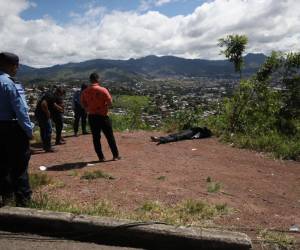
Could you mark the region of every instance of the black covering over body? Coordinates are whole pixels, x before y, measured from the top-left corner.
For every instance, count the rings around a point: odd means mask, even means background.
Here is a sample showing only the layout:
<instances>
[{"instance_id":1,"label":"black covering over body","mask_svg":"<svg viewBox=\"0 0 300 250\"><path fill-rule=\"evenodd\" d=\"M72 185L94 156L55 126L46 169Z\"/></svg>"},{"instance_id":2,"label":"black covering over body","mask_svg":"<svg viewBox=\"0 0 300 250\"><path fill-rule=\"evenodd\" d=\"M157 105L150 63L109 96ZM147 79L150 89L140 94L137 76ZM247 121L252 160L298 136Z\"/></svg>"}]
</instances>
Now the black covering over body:
<instances>
[{"instance_id":1,"label":"black covering over body","mask_svg":"<svg viewBox=\"0 0 300 250\"><path fill-rule=\"evenodd\" d=\"M192 127L192 128L181 131L177 133L176 133L161 137L158 137L158 143L161 144L178 141L182 140L193 139L198 139L211 137L212 133L208 128L204 127L203 128L199 127Z\"/></svg>"}]
</instances>

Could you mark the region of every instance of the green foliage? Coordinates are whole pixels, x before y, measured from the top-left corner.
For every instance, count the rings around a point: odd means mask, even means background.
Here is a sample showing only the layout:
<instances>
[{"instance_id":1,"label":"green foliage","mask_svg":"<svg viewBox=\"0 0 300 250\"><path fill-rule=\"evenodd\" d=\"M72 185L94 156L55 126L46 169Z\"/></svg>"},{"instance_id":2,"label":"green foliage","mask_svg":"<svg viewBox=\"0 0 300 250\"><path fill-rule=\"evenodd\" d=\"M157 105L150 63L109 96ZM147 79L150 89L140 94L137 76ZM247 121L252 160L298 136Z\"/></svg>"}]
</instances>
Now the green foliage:
<instances>
[{"instance_id":1,"label":"green foliage","mask_svg":"<svg viewBox=\"0 0 300 250\"><path fill-rule=\"evenodd\" d=\"M240 73L241 75L241 71L243 66L243 53L245 49L248 42L248 40L247 36L243 35L229 35L225 38L220 38L219 41L218 45L221 47L225 47L225 50L220 51L222 52L220 53L225 55L225 57L229 59L229 61L234 63L234 65L235 71Z\"/></svg>"},{"instance_id":2,"label":"green foliage","mask_svg":"<svg viewBox=\"0 0 300 250\"><path fill-rule=\"evenodd\" d=\"M300 67L300 53L293 53L285 54L274 52L267 59L255 76L247 80L242 80L238 88L232 97L224 100L215 117L210 117L207 122L217 135L221 135L226 141L234 141L236 145L271 152L273 152L275 156L286 159L298 159L300 156L299 151L300 125L300 77L299 73ZM274 88L275 83L278 88Z\"/></svg>"},{"instance_id":3,"label":"green foliage","mask_svg":"<svg viewBox=\"0 0 300 250\"><path fill-rule=\"evenodd\" d=\"M145 96L138 96L120 95L122 96L117 96L114 101L114 108L122 108L127 113L120 115L114 114L111 116L113 121L113 126L115 130L123 131L127 129L131 130L140 129L149 129L149 127L142 119L142 114L145 110L149 108L150 101L149 97Z\"/></svg>"},{"instance_id":4,"label":"green foliage","mask_svg":"<svg viewBox=\"0 0 300 250\"><path fill-rule=\"evenodd\" d=\"M166 132L179 131L185 129L190 128L194 126L198 126L201 122L203 120L202 115L203 115L203 111L201 107L197 106L198 107L188 108L177 111L172 115L165 120L163 122L163 128Z\"/></svg>"}]
</instances>

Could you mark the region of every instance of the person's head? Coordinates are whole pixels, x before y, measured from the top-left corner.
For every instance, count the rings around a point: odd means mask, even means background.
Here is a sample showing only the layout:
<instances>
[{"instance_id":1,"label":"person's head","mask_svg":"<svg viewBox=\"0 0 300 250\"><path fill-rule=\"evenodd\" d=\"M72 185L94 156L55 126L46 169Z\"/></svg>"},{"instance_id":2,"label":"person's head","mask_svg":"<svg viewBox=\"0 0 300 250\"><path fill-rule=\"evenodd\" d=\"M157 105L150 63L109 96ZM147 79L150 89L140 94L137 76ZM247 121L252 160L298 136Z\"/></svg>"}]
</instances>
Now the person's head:
<instances>
[{"instance_id":1,"label":"person's head","mask_svg":"<svg viewBox=\"0 0 300 250\"><path fill-rule=\"evenodd\" d=\"M85 90L88 86L87 84L83 83L81 86L81 91Z\"/></svg>"},{"instance_id":2,"label":"person's head","mask_svg":"<svg viewBox=\"0 0 300 250\"><path fill-rule=\"evenodd\" d=\"M55 95L57 96L61 96L65 95L65 90L61 87L57 87L54 92Z\"/></svg>"},{"instance_id":3,"label":"person's head","mask_svg":"<svg viewBox=\"0 0 300 250\"><path fill-rule=\"evenodd\" d=\"M95 72L91 74L89 78L91 83L95 83L99 81L99 75Z\"/></svg>"},{"instance_id":4,"label":"person's head","mask_svg":"<svg viewBox=\"0 0 300 250\"><path fill-rule=\"evenodd\" d=\"M0 69L11 76L15 76L17 72L17 70L19 66L19 57L16 55L12 53L6 52L1 52L0 55Z\"/></svg>"}]
</instances>

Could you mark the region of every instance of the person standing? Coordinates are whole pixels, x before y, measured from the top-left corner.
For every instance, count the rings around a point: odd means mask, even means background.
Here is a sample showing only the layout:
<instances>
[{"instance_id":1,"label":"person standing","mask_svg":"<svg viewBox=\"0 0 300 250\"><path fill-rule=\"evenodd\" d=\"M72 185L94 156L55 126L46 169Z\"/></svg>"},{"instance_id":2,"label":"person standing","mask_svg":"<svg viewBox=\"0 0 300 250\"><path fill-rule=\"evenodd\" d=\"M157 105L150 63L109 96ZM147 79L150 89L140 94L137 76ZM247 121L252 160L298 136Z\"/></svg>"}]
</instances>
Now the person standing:
<instances>
[{"instance_id":1,"label":"person standing","mask_svg":"<svg viewBox=\"0 0 300 250\"><path fill-rule=\"evenodd\" d=\"M63 108L58 104L57 103L57 96L61 95L62 97L63 93L62 89L56 89L54 94L50 92L46 92L45 95L44 93L38 102L36 107L35 114L38 124L40 128L40 135L45 152L55 152L52 147L51 142L52 129L51 118L56 117L53 119L57 122L56 125L56 132L59 133L60 127L58 126L61 126L61 130L63 126L59 124L59 113L63 113ZM58 133L56 137L56 139L60 137ZM57 120L54 119L57 118Z\"/></svg>"},{"instance_id":2,"label":"person standing","mask_svg":"<svg viewBox=\"0 0 300 250\"><path fill-rule=\"evenodd\" d=\"M52 106L50 111L51 117L55 125L56 136L55 145L58 145L65 144L65 141L62 136L63 122L64 118L63 117L64 109L64 105L63 98L65 94L65 90L63 88L59 87L58 86L55 90L54 95L54 105Z\"/></svg>"},{"instance_id":3,"label":"person standing","mask_svg":"<svg viewBox=\"0 0 300 250\"><path fill-rule=\"evenodd\" d=\"M82 84L81 87L81 89L76 91L73 96L72 105L74 113L74 127L73 125L74 131L74 135L77 136L78 134L79 122L81 118L81 124L82 134L87 134L86 125L87 114L85 110L81 105L80 100L81 93L88 87L87 84Z\"/></svg>"},{"instance_id":4,"label":"person standing","mask_svg":"<svg viewBox=\"0 0 300 250\"><path fill-rule=\"evenodd\" d=\"M101 132L103 132L108 142L111 151L113 156L113 160L117 160L121 159L116 143L115 138L113 133L112 124L110 119L108 115L108 110L112 103L112 98L109 92L106 88L100 86L99 81L99 75L96 73L92 73L89 78L91 83L88 88L83 91L81 95L81 103L84 108L88 114L88 119L92 134L94 147L100 162L105 160L102 150L101 145Z\"/></svg>"},{"instance_id":5,"label":"person standing","mask_svg":"<svg viewBox=\"0 0 300 250\"><path fill-rule=\"evenodd\" d=\"M22 95L24 91L23 87L19 84L17 89L13 77L16 75L19 64L19 57L13 53L3 52L0 55L0 139L0 195L2 199L1 205L6 205L12 198L14 196L17 206L26 206L31 199L32 192L29 184L28 167L30 156L30 147L29 140L33 138L33 132L32 127L28 113L28 107L25 99Z\"/></svg>"}]
</instances>

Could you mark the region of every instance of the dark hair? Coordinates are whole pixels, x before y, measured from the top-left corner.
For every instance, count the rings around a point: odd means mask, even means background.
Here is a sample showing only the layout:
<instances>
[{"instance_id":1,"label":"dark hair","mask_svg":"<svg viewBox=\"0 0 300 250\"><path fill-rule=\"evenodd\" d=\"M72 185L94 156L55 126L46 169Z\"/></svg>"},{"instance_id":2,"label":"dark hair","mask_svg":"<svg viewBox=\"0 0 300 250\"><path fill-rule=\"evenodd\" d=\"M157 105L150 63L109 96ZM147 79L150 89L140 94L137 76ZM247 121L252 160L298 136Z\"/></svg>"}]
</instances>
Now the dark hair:
<instances>
[{"instance_id":1,"label":"dark hair","mask_svg":"<svg viewBox=\"0 0 300 250\"><path fill-rule=\"evenodd\" d=\"M55 91L53 92L56 94L65 95L65 91L66 92L62 87L56 87Z\"/></svg>"},{"instance_id":2,"label":"dark hair","mask_svg":"<svg viewBox=\"0 0 300 250\"><path fill-rule=\"evenodd\" d=\"M81 85L81 91L82 91L88 87L88 85L84 83Z\"/></svg>"},{"instance_id":3,"label":"dark hair","mask_svg":"<svg viewBox=\"0 0 300 250\"><path fill-rule=\"evenodd\" d=\"M16 55L12 53L6 52L1 52L0 55L0 66L14 65L18 65L19 63L19 57Z\"/></svg>"},{"instance_id":4,"label":"dark hair","mask_svg":"<svg viewBox=\"0 0 300 250\"><path fill-rule=\"evenodd\" d=\"M98 82L99 78L99 75L95 72L91 74L89 78L91 82Z\"/></svg>"}]
</instances>

